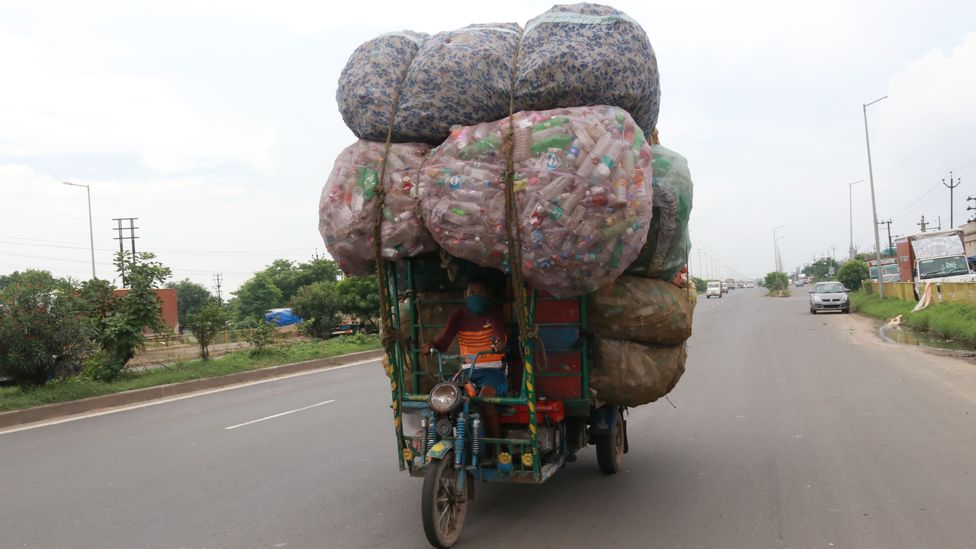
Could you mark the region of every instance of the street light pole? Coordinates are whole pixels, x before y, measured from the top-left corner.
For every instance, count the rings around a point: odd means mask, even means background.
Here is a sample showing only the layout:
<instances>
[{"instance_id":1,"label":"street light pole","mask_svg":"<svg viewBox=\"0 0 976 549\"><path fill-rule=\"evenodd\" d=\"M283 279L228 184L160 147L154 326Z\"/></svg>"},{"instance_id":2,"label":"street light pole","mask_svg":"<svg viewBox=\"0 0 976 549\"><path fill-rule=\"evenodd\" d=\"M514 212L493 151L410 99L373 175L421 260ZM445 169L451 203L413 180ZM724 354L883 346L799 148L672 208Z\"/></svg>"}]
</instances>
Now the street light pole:
<instances>
[{"instance_id":1,"label":"street light pole","mask_svg":"<svg viewBox=\"0 0 976 549\"><path fill-rule=\"evenodd\" d=\"M866 112L867 107L887 98L887 95L872 102L866 104L862 104L862 110L864 119L867 154L869 169L869 176L871 191L873 220L873 224L876 248L875 252L879 275L879 298L884 299L885 295L883 281L881 275L881 256L880 239L876 204L875 189L873 179L873 168L872 164L870 146L867 117Z\"/></svg>"},{"instance_id":2,"label":"street light pole","mask_svg":"<svg viewBox=\"0 0 976 549\"><path fill-rule=\"evenodd\" d=\"M853 258L855 254L855 250L853 244L853 221L852 198L852 189L853 185L857 184L865 180L859 180L854 182L849 183L849 203L850 225L850 233L849 254L849 258Z\"/></svg>"},{"instance_id":3,"label":"street light pole","mask_svg":"<svg viewBox=\"0 0 976 549\"><path fill-rule=\"evenodd\" d=\"M782 224L773 228L774 252L774 268L777 273L782 271L780 250L778 237L776 233L777 230L784 227Z\"/></svg>"},{"instance_id":4,"label":"street light pole","mask_svg":"<svg viewBox=\"0 0 976 549\"><path fill-rule=\"evenodd\" d=\"M93 243L93 231L92 214L90 192L90 186L86 184L78 184L65 181L63 184L76 187L82 187L86 189L89 219L90 239L91 260L92 272L92 278L93 280L97 278L95 270L94 241Z\"/></svg>"}]
</instances>

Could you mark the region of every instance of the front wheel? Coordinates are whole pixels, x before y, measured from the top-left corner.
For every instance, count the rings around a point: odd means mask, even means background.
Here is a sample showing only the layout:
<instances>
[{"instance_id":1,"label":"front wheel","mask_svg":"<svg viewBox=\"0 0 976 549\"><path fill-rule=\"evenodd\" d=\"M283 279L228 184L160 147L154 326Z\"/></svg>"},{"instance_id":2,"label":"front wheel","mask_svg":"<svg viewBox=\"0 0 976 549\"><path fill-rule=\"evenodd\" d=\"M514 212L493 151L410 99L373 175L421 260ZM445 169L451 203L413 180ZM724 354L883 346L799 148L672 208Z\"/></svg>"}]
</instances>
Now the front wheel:
<instances>
[{"instance_id":1,"label":"front wheel","mask_svg":"<svg viewBox=\"0 0 976 549\"><path fill-rule=\"evenodd\" d=\"M458 485L458 472L454 465L454 454L449 452L441 460L427 464L422 494L422 518L424 530L429 543L433 546L442 549L453 546L458 540L461 533L466 512L468 497Z\"/></svg>"},{"instance_id":2,"label":"front wheel","mask_svg":"<svg viewBox=\"0 0 976 549\"><path fill-rule=\"evenodd\" d=\"M626 436L622 416L619 409L615 413L611 428L609 433L598 435L596 442L596 449L598 464L602 472L606 474L614 474L619 471L622 466L622 462L626 447Z\"/></svg>"}]
</instances>

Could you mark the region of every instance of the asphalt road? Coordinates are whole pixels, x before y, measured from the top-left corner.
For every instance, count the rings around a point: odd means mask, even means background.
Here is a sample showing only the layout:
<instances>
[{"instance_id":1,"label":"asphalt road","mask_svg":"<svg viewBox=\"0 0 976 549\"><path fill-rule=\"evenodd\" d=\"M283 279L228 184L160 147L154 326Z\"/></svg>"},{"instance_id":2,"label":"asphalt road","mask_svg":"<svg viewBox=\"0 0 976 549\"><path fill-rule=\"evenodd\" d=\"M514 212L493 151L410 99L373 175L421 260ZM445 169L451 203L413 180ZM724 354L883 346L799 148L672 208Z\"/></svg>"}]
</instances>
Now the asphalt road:
<instances>
[{"instance_id":1,"label":"asphalt road","mask_svg":"<svg viewBox=\"0 0 976 549\"><path fill-rule=\"evenodd\" d=\"M809 315L804 294L788 299L764 298L757 288L699 302L686 373L670 400L633 410L629 420L632 451L625 457L625 471L610 477L600 475L591 449L543 486L479 485L463 534L461 547L498 547L827 548L976 547L976 364L970 359L949 358L877 339L869 322L854 315ZM214 548L425 547L419 508L421 482L396 470L388 384L377 363L300 376L101 416L0 435L0 547L145 548Z\"/></svg>"}]
</instances>

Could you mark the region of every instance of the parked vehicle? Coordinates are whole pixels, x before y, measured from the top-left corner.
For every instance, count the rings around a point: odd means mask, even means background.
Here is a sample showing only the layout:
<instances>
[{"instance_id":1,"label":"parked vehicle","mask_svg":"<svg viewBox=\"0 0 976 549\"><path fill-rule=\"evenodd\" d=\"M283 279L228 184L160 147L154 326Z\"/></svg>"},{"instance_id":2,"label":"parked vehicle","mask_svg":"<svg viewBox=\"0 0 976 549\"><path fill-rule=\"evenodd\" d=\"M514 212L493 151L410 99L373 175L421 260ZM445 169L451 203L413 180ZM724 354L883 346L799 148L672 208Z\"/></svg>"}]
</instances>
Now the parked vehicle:
<instances>
[{"instance_id":1,"label":"parked vehicle","mask_svg":"<svg viewBox=\"0 0 976 549\"><path fill-rule=\"evenodd\" d=\"M927 283L952 282L976 282L976 275L973 271L965 254L963 242L963 230L921 233L896 240L897 261L901 281L910 281L915 283L916 296L922 295Z\"/></svg>"},{"instance_id":2,"label":"parked vehicle","mask_svg":"<svg viewBox=\"0 0 976 549\"><path fill-rule=\"evenodd\" d=\"M708 281L706 291L706 298L717 297L721 298L724 292L722 290L722 282L713 280L712 281Z\"/></svg>"},{"instance_id":3,"label":"parked vehicle","mask_svg":"<svg viewBox=\"0 0 976 549\"><path fill-rule=\"evenodd\" d=\"M815 314L820 311L831 310L838 310L844 313L850 313L849 297L847 292L851 291L842 285L842 283L834 281L816 283L813 289L810 290L810 299L809 301L811 314Z\"/></svg>"},{"instance_id":4,"label":"parked vehicle","mask_svg":"<svg viewBox=\"0 0 976 549\"><path fill-rule=\"evenodd\" d=\"M881 262L882 268L882 276L884 282L897 282L902 281L897 258L882 258ZM877 280L878 276L877 259L873 259L868 261L870 277L873 280Z\"/></svg>"}]
</instances>

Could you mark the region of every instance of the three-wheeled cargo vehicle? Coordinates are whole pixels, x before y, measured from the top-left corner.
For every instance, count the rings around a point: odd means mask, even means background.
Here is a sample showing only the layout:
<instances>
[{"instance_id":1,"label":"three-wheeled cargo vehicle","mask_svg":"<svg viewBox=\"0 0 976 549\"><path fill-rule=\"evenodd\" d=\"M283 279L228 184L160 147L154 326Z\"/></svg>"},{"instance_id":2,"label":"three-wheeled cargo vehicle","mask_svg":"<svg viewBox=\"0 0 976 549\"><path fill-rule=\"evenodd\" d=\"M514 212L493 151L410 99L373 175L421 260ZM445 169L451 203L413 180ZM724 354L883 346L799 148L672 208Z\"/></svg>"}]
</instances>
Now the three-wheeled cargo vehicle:
<instances>
[{"instance_id":1,"label":"three-wheeled cargo vehicle","mask_svg":"<svg viewBox=\"0 0 976 549\"><path fill-rule=\"evenodd\" d=\"M595 444L599 467L606 474L616 473L628 448L624 408L595 401L588 386L590 359L587 352L587 297L558 299L526 287L521 299L527 310L520 323L511 278L501 275L498 296L513 331L505 361L509 392L495 397L479 397L468 379L479 357L434 352L423 356L420 347L445 326L446 313L464 305L465 269L444 270L436 258L412 258L399 263L385 263L388 295L393 296L385 312L397 341L387 344L386 370L390 377L399 468L424 479L422 494L422 520L426 536L434 547L450 547L459 540L467 508L477 482L544 483L582 448ZM501 438L487 438L481 407L487 404L496 406L501 424Z\"/></svg>"}]
</instances>

